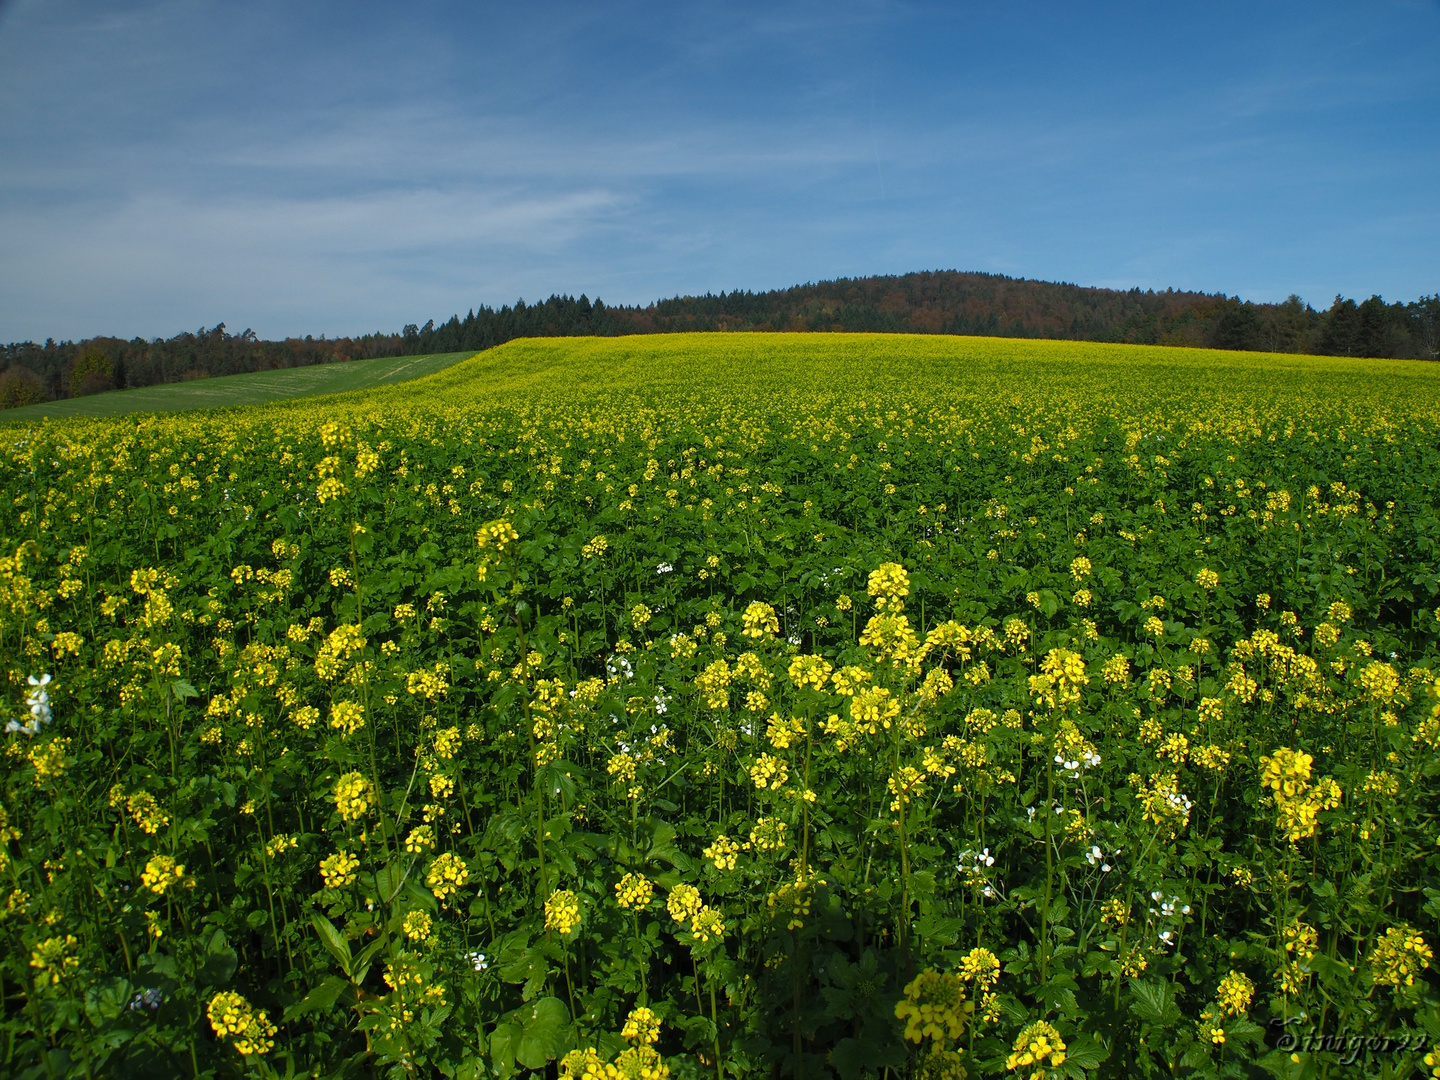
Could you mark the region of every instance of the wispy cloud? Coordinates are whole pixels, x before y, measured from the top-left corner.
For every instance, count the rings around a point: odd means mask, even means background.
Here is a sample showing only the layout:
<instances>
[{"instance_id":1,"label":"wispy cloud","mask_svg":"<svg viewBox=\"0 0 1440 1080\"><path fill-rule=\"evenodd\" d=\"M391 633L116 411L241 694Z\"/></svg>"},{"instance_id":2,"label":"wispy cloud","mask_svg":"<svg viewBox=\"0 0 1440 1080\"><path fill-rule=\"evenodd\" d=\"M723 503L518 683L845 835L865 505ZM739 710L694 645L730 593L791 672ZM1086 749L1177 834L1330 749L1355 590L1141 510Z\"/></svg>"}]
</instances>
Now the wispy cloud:
<instances>
[{"instance_id":1,"label":"wispy cloud","mask_svg":"<svg viewBox=\"0 0 1440 1080\"><path fill-rule=\"evenodd\" d=\"M1433 291L1440 144L1424 117L1437 115L1440 83L1422 40L1440 29L1440 8L1398 1L1369 8L1361 25L1347 4L1248 13L1244 33L1220 40L1201 25L1240 13L1131 6L1088 15L1038 1L1009 9L936 3L558 4L488 10L461 3L323 5L19 1L0 11L0 338L115 332L155 334L222 318L267 334L373 329L560 290L631 302L703 288L768 287L827 276L953 266L1101 284L1202 287L1268 298Z\"/></svg>"}]
</instances>

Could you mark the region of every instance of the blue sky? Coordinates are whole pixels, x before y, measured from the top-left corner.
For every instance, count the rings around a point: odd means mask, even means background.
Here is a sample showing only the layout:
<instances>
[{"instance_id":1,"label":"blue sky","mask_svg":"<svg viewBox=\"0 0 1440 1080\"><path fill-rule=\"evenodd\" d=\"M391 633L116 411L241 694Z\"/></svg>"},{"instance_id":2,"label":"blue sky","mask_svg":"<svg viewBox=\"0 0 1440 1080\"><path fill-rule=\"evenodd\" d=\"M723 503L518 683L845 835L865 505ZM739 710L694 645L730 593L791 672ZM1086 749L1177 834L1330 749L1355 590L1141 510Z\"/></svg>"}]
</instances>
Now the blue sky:
<instances>
[{"instance_id":1,"label":"blue sky","mask_svg":"<svg viewBox=\"0 0 1440 1080\"><path fill-rule=\"evenodd\" d=\"M1272 301L1294 292L1321 308L1336 294L1406 299L1440 291L1440 0L1236 4L918 3L363 3L0 0L0 340L165 335L221 321L265 335L363 333L560 291L628 303L705 290L762 289L840 277L950 267L1114 287L1192 288Z\"/></svg>"}]
</instances>

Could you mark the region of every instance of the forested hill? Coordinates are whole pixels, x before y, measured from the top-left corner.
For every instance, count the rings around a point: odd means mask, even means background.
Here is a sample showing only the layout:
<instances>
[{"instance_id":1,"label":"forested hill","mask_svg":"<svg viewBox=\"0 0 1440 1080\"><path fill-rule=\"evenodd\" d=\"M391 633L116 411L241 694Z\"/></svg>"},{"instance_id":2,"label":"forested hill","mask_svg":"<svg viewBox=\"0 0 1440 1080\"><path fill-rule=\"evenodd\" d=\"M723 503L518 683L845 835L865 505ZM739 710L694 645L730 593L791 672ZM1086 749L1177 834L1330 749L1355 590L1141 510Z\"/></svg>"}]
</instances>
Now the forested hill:
<instances>
[{"instance_id":1,"label":"forested hill","mask_svg":"<svg viewBox=\"0 0 1440 1080\"><path fill-rule=\"evenodd\" d=\"M1321 312L1294 296L1279 304L1256 304L1217 294L1102 289L977 273L936 271L893 276L844 279L757 293L747 291L672 298L643 306L611 306L585 297L554 296L540 303L478 308L440 324L408 325L399 333L332 339L259 340L251 331L230 335L224 325L154 341L100 337L78 342L19 343L0 347L0 407L123 387L371 357L481 350L518 337L660 333L704 330L902 332L1068 339L1355 356L1436 359L1440 354L1440 295L1389 304L1376 295L1362 302L1339 298Z\"/></svg>"},{"instance_id":2,"label":"forested hill","mask_svg":"<svg viewBox=\"0 0 1440 1080\"><path fill-rule=\"evenodd\" d=\"M1190 292L1101 289L976 273L937 271L898 276L845 279L759 293L737 292L665 299L644 307L610 307L584 298L553 297L541 305L483 309L414 331L414 349L427 352L485 348L517 336L768 330L937 333L1103 341L1356 356L1435 359L1440 352L1440 295L1389 305L1377 295L1361 303L1339 297L1321 313L1294 295L1281 304L1255 304L1224 296Z\"/></svg>"}]
</instances>

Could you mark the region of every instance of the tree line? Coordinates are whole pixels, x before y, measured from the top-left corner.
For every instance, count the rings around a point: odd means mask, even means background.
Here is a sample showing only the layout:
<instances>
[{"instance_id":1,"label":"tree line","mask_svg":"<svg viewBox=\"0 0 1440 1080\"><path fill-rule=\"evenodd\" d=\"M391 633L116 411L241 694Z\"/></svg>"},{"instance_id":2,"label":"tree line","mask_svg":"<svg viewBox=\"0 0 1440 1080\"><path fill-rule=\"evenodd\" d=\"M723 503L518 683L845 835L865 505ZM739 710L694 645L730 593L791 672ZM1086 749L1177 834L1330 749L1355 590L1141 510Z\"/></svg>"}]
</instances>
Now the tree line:
<instances>
[{"instance_id":1,"label":"tree line","mask_svg":"<svg viewBox=\"0 0 1440 1080\"><path fill-rule=\"evenodd\" d=\"M408 325L399 333L340 338L261 340L250 329L232 336L223 324L162 339L97 337L75 342L16 343L0 347L0 408L105 390L364 358L482 350L522 337L643 334L695 331L804 331L928 333L1063 339L1381 358L1440 359L1440 294L1407 303L1337 298L1322 312L1293 295L1280 304L1254 303L1217 293L1102 289L977 273L936 271L893 276L840 279L763 292L739 291L659 300L646 306L610 306L597 299L555 295L540 303L477 308L440 324Z\"/></svg>"}]
</instances>

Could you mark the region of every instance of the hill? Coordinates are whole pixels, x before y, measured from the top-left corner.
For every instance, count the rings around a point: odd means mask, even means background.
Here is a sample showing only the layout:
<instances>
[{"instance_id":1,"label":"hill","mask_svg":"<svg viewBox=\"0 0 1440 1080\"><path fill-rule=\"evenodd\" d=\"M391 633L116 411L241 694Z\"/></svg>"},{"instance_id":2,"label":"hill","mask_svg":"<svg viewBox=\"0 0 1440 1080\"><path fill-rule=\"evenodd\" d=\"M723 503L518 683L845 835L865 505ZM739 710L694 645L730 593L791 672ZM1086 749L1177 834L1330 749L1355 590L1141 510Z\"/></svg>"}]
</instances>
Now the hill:
<instances>
[{"instance_id":1,"label":"hill","mask_svg":"<svg viewBox=\"0 0 1440 1080\"><path fill-rule=\"evenodd\" d=\"M440 323L408 324L401 331L343 338L261 340L250 330L231 335L223 324L162 339L97 337L78 342L14 343L0 347L0 409L103 391L366 359L480 350L525 337L601 336L708 331L818 331L944 334L1053 339L1383 358L1436 359L1440 354L1440 295L1389 304L1376 295L1360 303L1339 297L1323 312L1292 296L1281 304L1255 304L1220 294L1180 291L1114 290L956 270L817 282L758 293L747 291L676 297L641 306L614 306L590 298L555 295L539 303L475 308Z\"/></svg>"}]
</instances>

